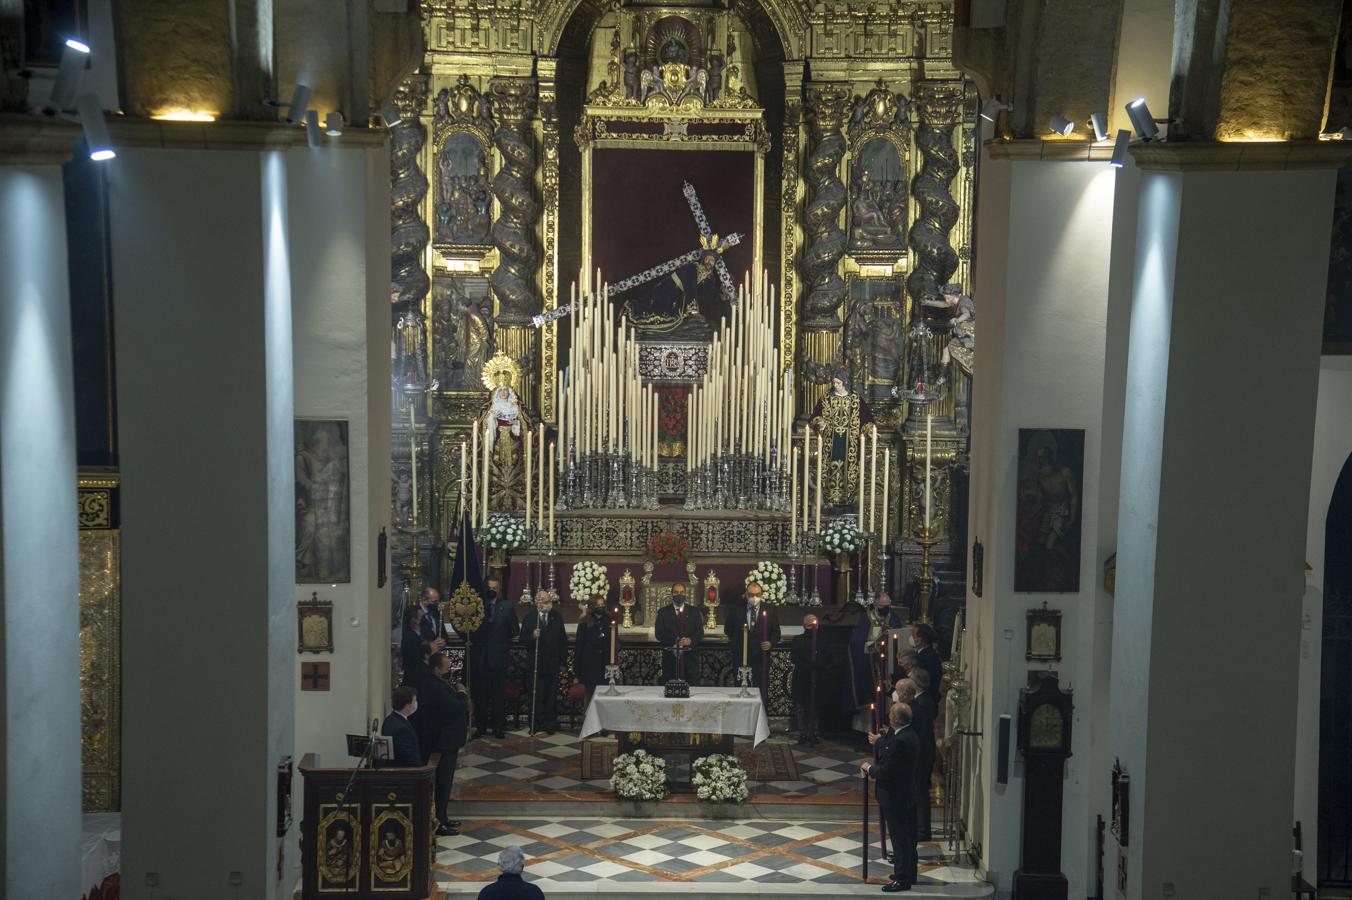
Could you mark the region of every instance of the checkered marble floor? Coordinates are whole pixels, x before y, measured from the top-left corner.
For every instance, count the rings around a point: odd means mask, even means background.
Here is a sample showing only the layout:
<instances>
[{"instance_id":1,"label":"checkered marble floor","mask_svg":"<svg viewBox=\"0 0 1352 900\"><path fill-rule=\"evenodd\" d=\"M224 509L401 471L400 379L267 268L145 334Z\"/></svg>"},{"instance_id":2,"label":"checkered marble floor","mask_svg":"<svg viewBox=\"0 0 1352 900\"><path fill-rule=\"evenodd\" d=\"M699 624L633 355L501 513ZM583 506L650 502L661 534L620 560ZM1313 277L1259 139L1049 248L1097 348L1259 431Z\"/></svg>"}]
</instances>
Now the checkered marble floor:
<instances>
[{"instance_id":1,"label":"checkered marble floor","mask_svg":"<svg viewBox=\"0 0 1352 900\"><path fill-rule=\"evenodd\" d=\"M497 876L496 857L505 846L520 845L527 859L526 879L539 884L549 898L572 894L691 893L792 893L815 896L875 893L887 882L891 865L878 858L875 833L868 882L861 880L860 829L857 823L817 821L794 822L751 820L718 822L642 819L561 818L465 819L459 836L439 838L435 874L440 899L471 896ZM994 894L972 869L943 858L938 844L921 844L920 881L910 896L987 897Z\"/></svg>"},{"instance_id":2,"label":"checkered marble floor","mask_svg":"<svg viewBox=\"0 0 1352 900\"><path fill-rule=\"evenodd\" d=\"M565 733L528 735L523 731L508 732L505 739L482 738L471 742L460 754L456 774L456 797L462 801L548 799L553 800L610 802L614 799L607 780L581 780L581 740L574 734ZM862 749L834 741L824 741L814 749L792 748L800 779L795 781L752 781L752 803L803 803L841 805L860 802L858 764L867 757ZM688 795L674 794L668 802L688 802L693 799ZM792 743L793 737L777 734L769 740Z\"/></svg>"}]
</instances>

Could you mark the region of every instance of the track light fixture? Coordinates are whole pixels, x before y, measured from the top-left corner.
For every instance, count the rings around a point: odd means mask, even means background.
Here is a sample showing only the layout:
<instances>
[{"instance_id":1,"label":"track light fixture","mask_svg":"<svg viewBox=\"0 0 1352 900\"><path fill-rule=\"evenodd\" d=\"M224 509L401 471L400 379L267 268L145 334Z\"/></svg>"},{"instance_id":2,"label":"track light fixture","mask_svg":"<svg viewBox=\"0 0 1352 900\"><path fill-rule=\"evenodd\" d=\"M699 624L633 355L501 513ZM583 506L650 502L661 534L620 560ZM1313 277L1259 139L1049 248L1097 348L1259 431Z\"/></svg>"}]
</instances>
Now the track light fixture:
<instances>
[{"instance_id":1,"label":"track light fixture","mask_svg":"<svg viewBox=\"0 0 1352 900\"><path fill-rule=\"evenodd\" d=\"M393 104L387 104L379 109L377 113L387 128L393 128L401 124L402 118Z\"/></svg>"},{"instance_id":2,"label":"track light fixture","mask_svg":"<svg viewBox=\"0 0 1352 900\"><path fill-rule=\"evenodd\" d=\"M291 100L287 107L286 122L292 124L303 122L311 95L311 89L307 84L299 83L295 87Z\"/></svg>"},{"instance_id":3,"label":"track light fixture","mask_svg":"<svg viewBox=\"0 0 1352 900\"><path fill-rule=\"evenodd\" d=\"M323 142L319 122L318 111L311 109L305 111L305 126L307 134L307 142L311 148L317 148L321 147Z\"/></svg>"},{"instance_id":4,"label":"track light fixture","mask_svg":"<svg viewBox=\"0 0 1352 900\"><path fill-rule=\"evenodd\" d=\"M1095 112L1090 115L1089 124L1095 136L1095 140L1100 142L1107 140L1109 136L1107 130L1106 115L1101 112Z\"/></svg>"},{"instance_id":5,"label":"track light fixture","mask_svg":"<svg viewBox=\"0 0 1352 900\"><path fill-rule=\"evenodd\" d=\"M1050 121L1049 126L1050 132L1066 137L1070 135L1074 130L1074 123L1063 115L1058 114L1053 116Z\"/></svg>"},{"instance_id":6,"label":"track light fixture","mask_svg":"<svg viewBox=\"0 0 1352 900\"><path fill-rule=\"evenodd\" d=\"M1144 140L1154 140L1158 134L1158 129L1147 105L1145 97L1138 97L1126 105L1126 111L1138 136Z\"/></svg>"},{"instance_id":7,"label":"track light fixture","mask_svg":"<svg viewBox=\"0 0 1352 900\"><path fill-rule=\"evenodd\" d=\"M83 129L90 160L102 161L114 158L115 154L107 129L100 101L96 94L83 94L76 98L75 103Z\"/></svg>"},{"instance_id":8,"label":"track light fixture","mask_svg":"<svg viewBox=\"0 0 1352 900\"><path fill-rule=\"evenodd\" d=\"M326 134L332 137L337 137L341 136L343 129L343 117L341 113L336 111L332 111L327 114L325 122L325 130Z\"/></svg>"},{"instance_id":9,"label":"track light fixture","mask_svg":"<svg viewBox=\"0 0 1352 900\"><path fill-rule=\"evenodd\" d=\"M56 79L46 109L48 113L55 113L69 109L74 102L83 70L90 54L90 47L84 42L74 38L68 38L62 51Z\"/></svg>"},{"instance_id":10,"label":"track light fixture","mask_svg":"<svg viewBox=\"0 0 1352 900\"><path fill-rule=\"evenodd\" d=\"M987 121L994 122L1000 111L1007 111L1012 110L1012 105L1006 103L995 98L992 98L985 103L981 111L980 116Z\"/></svg>"},{"instance_id":11,"label":"track light fixture","mask_svg":"<svg viewBox=\"0 0 1352 900\"><path fill-rule=\"evenodd\" d=\"M1130 143L1131 131L1127 129L1121 129L1117 133L1112 154L1110 161L1111 165L1120 167L1124 164Z\"/></svg>"}]
</instances>

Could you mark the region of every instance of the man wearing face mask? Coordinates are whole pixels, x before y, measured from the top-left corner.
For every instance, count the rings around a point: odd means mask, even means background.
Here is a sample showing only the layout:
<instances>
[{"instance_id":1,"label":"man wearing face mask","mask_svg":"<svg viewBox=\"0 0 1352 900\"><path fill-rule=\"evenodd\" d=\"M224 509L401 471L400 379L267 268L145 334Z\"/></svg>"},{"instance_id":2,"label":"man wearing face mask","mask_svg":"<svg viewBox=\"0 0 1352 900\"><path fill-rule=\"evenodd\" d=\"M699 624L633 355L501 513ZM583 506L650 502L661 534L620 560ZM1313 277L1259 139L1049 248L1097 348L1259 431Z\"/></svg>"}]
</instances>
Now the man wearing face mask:
<instances>
[{"instance_id":1,"label":"man wearing face mask","mask_svg":"<svg viewBox=\"0 0 1352 900\"><path fill-rule=\"evenodd\" d=\"M417 711L417 695L413 687L401 686L393 690L391 698L392 711L383 722L381 734L393 738L393 758L390 764L397 767L419 767L423 765L422 757L416 731L407 719Z\"/></svg>"},{"instance_id":2,"label":"man wearing face mask","mask_svg":"<svg viewBox=\"0 0 1352 900\"><path fill-rule=\"evenodd\" d=\"M883 656L891 629L900 628L904 624L901 615L892 607L890 596L884 592L878 595L873 608L865 610L857 620L849 642L850 682L849 706L855 711L853 725L855 730L867 733L873 730L872 714L869 704L875 702L875 692L878 685L883 685L884 693L893 681L886 669L886 660Z\"/></svg>"},{"instance_id":3,"label":"man wearing face mask","mask_svg":"<svg viewBox=\"0 0 1352 900\"><path fill-rule=\"evenodd\" d=\"M662 648L663 681L668 682L678 678L685 680L690 685L698 685L698 663L696 649L703 639L703 621L699 611L686 603L686 584L677 582L671 587L671 604L659 610L655 624L655 639ZM674 648L680 648L679 654Z\"/></svg>"},{"instance_id":4,"label":"man wearing face mask","mask_svg":"<svg viewBox=\"0 0 1352 900\"><path fill-rule=\"evenodd\" d=\"M767 701L767 680L770 650L780 641L780 626L774 609L762 603L762 587L754 582L746 586L744 603L734 607L728 614L724 628L733 657L733 667L745 665L751 667L753 685L759 687L763 701Z\"/></svg>"},{"instance_id":5,"label":"man wearing face mask","mask_svg":"<svg viewBox=\"0 0 1352 900\"><path fill-rule=\"evenodd\" d=\"M597 686L604 681L604 671L608 660L611 612L606 605L606 598L600 594L592 598L592 604L587 614L582 617L577 625L574 670L578 681L586 687L586 703L590 703Z\"/></svg>"},{"instance_id":6,"label":"man wearing face mask","mask_svg":"<svg viewBox=\"0 0 1352 900\"><path fill-rule=\"evenodd\" d=\"M505 724L505 691L509 668L510 647L520 631L520 626L513 603L498 592L492 603L485 623L486 637L483 641L483 663L486 699L485 724L495 738L503 739ZM493 579L489 585L497 583Z\"/></svg>"},{"instance_id":7,"label":"man wearing face mask","mask_svg":"<svg viewBox=\"0 0 1352 900\"><path fill-rule=\"evenodd\" d=\"M564 657L567 639L561 614L554 612L552 595L547 591L542 590L537 593L535 607L528 611L522 624L520 639L527 647L527 671L533 673L535 680L532 690L535 704L535 730L543 730L552 735L557 729L557 700L558 678Z\"/></svg>"},{"instance_id":8,"label":"man wearing face mask","mask_svg":"<svg viewBox=\"0 0 1352 900\"><path fill-rule=\"evenodd\" d=\"M489 715L489 697L488 690L490 677L486 669L486 653L491 633L492 611L498 595L500 582L495 578L489 578L485 584L483 621L473 636L470 665L474 731L473 738L477 739L491 730Z\"/></svg>"},{"instance_id":9,"label":"man wearing face mask","mask_svg":"<svg viewBox=\"0 0 1352 900\"><path fill-rule=\"evenodd\" d=\"M790 654L793 665L791 693L798 719L800 736L798 746L815 747L818 742L816 695L823 657L817 646L818 618L810 613L803 620L804 632L792 639Z\"/></svg>"}]
</instances>

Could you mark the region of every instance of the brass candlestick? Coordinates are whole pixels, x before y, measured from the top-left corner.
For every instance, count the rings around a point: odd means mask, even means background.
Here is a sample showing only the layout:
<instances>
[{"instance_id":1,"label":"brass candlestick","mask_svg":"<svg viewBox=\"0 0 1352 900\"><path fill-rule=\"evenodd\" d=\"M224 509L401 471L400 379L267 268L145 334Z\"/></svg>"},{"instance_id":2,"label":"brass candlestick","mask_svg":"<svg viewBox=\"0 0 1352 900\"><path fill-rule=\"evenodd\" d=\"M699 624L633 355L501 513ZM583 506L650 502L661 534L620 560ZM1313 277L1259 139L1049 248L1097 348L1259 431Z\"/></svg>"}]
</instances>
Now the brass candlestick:
<instances>
[{"instance_id":1,"label":"brass candlestick","mask_svg":"<svg viewBox=\"0 0 1352 900\"><path fill-rule=\"evenodd\" d=\"M917 623L932 624L929 615L929 607L933 581L930 569L930 548L933 543L930 536L930 528L926 524L921 541L922 551L922 567L920 579L920 614Z\"/></svg>"}]
</instances>

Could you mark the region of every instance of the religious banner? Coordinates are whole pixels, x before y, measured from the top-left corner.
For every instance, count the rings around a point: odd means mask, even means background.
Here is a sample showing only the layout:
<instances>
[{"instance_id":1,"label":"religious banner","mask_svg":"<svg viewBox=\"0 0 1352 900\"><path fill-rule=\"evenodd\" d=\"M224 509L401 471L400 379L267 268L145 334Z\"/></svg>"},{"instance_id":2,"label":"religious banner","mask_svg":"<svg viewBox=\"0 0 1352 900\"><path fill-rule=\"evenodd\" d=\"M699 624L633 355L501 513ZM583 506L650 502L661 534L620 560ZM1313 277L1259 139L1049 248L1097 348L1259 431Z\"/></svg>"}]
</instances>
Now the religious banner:
<instances>
[{"instance_id":1,"label":"religious banner","mask_svg":"<svg viewBox=\"0 0 1352 900\"><path fill-rule=\"evenodd\" d=\"M345 583L350 581L350 490L348 470L348 425L347 421L296 419L295 424L295 551L297 583Z\"/></svg>"},{"instance_id":2,"label":"religious banner","mask_svg":"<svg viewBox=\"0 0 1352 900\"><path fill-rule=\"evenodd\" d=\"M1081 519L1083 480L1084 432L1080 429L1020 429L1014 584L1015 592L1075 592L1079 591Z\"/></svg>"}]
</instances>

